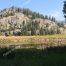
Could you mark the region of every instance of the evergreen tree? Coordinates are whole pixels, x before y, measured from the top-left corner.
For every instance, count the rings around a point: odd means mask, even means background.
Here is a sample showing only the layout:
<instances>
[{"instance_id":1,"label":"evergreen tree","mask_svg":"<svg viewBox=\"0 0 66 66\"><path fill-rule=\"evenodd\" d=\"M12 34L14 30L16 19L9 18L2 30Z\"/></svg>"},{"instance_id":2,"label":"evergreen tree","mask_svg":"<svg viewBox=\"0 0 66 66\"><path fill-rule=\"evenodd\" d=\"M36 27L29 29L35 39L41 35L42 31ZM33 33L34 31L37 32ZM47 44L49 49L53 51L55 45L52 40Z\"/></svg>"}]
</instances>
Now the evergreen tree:
<instances>
[{"instance_id":1,"label":"evergreen tree","mask_svg":"<svg viewBox=\"0 0 66 66\"><path fill-rule=\"evenodd\" d=\"M23 20L22 25L25 26L25 21L24 22Z\"/></svg>"},{"instance_id":2,"label":"evergreen tree","mask_svg":"<svg viewBox=\"0 0 66 66\"><path fill-rule=\"evenodd\" d=\"M65 24L66 22L66 1L64 1L63 12L65 20Z\"/></svg>"},{"instance_id":3,"label":"evergreen tree","mask_svg":"<svg viewBox=\"0 0 66 66\"><path fill-rule=\"evenodd\" d=\"M35 24L32 20L31 25L31 35L36 35L36 31Z\"/></svg>"},{"instance_id":4,"label":"evergreen tree","mask_svg":"<svg viewBox=\"0 0 66 66\"><path fill-rule=\"evenodd\" d=\"M45 19L48 19L48 16L46 14Z\"/></svg>"},{"instance_id":5,"label":"evergreen tree","mask_svg":"<svg viewBox=\"0 0 66 66\"><path fill-rule=\"evenodd\" d=\"M49 16L49 20L51 20L51 16Z\"/></svg>"},{"instance_id":6,"label":"evergreen tree","mask_svg":"<svg viewBox=\"0 0 66 66\"><path fill-rule=\"evenodd\" d=\"M66 1L64 1L63 12L65 15L66 13Z\"/></svg>"}]
</instances>

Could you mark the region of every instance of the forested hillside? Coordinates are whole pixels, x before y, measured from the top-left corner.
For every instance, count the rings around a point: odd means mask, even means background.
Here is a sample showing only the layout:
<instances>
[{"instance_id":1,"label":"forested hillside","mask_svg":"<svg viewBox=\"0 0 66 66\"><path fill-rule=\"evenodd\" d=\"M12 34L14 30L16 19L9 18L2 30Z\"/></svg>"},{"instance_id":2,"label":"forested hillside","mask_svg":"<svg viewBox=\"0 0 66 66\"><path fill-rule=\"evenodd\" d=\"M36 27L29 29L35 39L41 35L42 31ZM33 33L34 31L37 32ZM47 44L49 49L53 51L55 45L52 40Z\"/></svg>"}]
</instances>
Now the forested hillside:
<instances>
[{"instance_id":1,"label":"forested hillside","mask_svg":"<svg viewBox=\"0 0 66 66\"><path fill-rule=\"evenodd\" d=\"M65 34L66 30L66 25L64 23L60 22L60 23L56 21L56 19L55 18L50 16L44 15L34 12L33 12L29 9L22 8L24 9L16 7L13 6L9 8L6 8L0 11L0 35L5 35L7 36L12 35L10 36L14 35L17 36L27 35L31 36L29 35L41 35L56 34Z\"/></svg>"}]
</instances>

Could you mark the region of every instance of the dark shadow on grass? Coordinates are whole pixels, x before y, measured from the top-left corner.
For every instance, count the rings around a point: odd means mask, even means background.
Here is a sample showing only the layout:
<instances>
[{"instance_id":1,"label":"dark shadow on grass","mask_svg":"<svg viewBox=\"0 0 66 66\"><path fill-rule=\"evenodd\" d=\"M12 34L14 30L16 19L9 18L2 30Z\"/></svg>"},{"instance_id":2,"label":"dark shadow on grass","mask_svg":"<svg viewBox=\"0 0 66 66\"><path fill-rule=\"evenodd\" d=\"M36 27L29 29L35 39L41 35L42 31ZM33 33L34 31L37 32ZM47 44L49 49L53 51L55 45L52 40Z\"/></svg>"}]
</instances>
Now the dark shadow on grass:
<instances>
[{"instance_id":1,"label":"dark shadow on grass","mask_svg":"<svg viewBox=\"0 0 66 66\"><path fill-rule=\"evenodd\" d=\"M10 66L8 65L17 66L66 66L66 46L62 46L64 47L52 47L40 50L38 49L33 48L31 49L19 49L15 50L8 55L4 57L3 54L3 53L8 51L11 49L5 48L0 48L0 63L1 61L0 66Z\"/></svg>"}]
</instances>

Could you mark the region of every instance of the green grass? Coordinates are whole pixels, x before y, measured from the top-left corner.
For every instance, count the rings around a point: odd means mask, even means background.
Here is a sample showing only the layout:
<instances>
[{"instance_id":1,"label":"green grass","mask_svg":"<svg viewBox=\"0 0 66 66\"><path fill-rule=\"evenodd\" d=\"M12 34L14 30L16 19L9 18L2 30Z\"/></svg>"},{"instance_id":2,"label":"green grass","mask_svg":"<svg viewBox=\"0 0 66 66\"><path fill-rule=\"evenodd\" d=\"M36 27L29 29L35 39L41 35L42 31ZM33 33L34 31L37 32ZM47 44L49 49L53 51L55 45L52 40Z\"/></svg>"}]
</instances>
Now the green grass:
<instances>
[{"instance_id":1,"label":"green grass","mask_svg":"<svg viewBox=\"0 0 66 66\"><path fill-rule=\"evenodd\" d=\"M30 49L19 49L12 52L12 53L7 56L3 57L2 54L10 49L2 49L1 47L0 52L0 66L11 66L9 65L16 66L66 66L66 46L64 47L58 47L52 48L48 48L44 50Z\"/></svg>"}]
</instances>

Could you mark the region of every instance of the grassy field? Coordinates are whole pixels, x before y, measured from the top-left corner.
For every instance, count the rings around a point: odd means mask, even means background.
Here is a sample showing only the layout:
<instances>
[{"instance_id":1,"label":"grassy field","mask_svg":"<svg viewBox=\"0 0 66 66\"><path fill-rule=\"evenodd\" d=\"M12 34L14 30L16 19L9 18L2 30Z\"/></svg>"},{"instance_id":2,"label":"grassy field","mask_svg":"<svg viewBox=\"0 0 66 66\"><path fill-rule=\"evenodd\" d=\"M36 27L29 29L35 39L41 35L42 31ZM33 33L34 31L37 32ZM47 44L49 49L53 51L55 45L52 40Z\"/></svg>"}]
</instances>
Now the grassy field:
<instances>
[{"instance_id":1,"label":"grassy field","mask_svg":"<svg viewBox=\"0 0 66 66\"><path fill-rule=\"evenodd\" d=\"M42 50L38 49L37 50L34 46L31 50L31 48L27 49L28 48L23 49L25 48L21 49L17 49L13 51L8 55L7 56L3 56L3 53L5 53L10 50L12 49L10 48L0 48L0 66L66 66L66 45L65 47L66 43L66 35L48 35L44 36L6 36L8 37L4 36L0 36L0 46L16 45L17 45L21 44L19 45L35 46L40 44L41 46L45 45L43 46L48 45L50 46L50 48L40 49ZM62 46L63 45L65 46ZM54 46L56 47L53 47Z\"/></svg>"},{"instance_id":2,"label":"grassy field","mask_svg":"<svg viewBox=\"0 0 66 66\"><path fill-rule=\"evenodd\" d=\"M4 36L0 36L0 47L3 47L8 46L8 47L12 45L20 45L27 44L25 45L31 44L36 45L37 44L41 44L49 46L53 46L66 45L66 35L62 35L61 34L57 35L52 35L38 36L6 36L8 37Z\"/></svg>"},{"instance_id":3,"label":"grassy field","mask_svg":"<svg viewBox=\"0 0 66 66\"><path fill-rule=\"evenodd\" d=\"M8 51L10 49L0 49L0 66L66 66L66 47L56 47L52 48L47 48L44 50L30 49L19 49L12 52L8 55L4 57L3 54L4 53Z\"/></svg>"}]
</instances>

